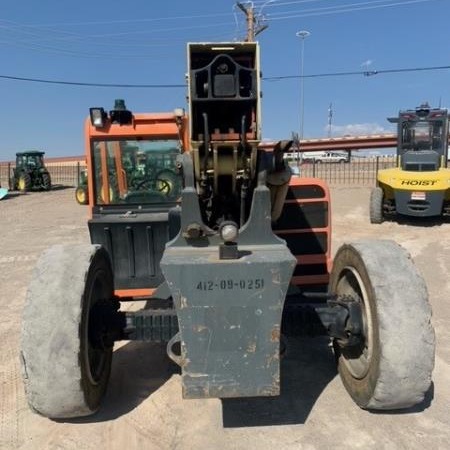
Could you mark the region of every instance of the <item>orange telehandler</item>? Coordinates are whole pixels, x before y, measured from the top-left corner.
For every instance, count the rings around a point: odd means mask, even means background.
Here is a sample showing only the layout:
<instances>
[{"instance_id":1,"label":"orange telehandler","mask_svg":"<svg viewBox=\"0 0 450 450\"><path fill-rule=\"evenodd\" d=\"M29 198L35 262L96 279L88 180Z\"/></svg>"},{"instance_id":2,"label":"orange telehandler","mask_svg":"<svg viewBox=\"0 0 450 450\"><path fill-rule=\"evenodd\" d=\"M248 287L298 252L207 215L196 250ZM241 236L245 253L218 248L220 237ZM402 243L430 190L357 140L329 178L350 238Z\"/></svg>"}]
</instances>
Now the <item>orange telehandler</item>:
<instances>
[{"instance_id":1,"label":"orange telehandler","mask_svg":"<svg viewBox=\"0 0 450 450\"><path fill-rule=\"evenodd\" d=\"M28 404L38 413L54 419L89 415L98 410L109 379L114 342L127 339L167 343L167 355L181 367L184 398L275 396L280 393L280 357L285 346L283 336L314 333L330 335L344 385L359 407L370 409L402 409L421 402L430 385L434 359L434 333L430 323L431 311L424 282L404 249L390 241L360 241L342 245L331 262L330 231L330 201L328 188L321 180L294 177L282 158L292 143L281 140L272 150L261 149L260 78L259 48L257 42L188 43L188 115L182 109L169 114L136 114L126 108L124 101L117 101L112 111L92 107L85 127L91 244L52 247L40 258L28 290L23 319L21 357ZM147 307L139 311L124 311L120 304L136 298L147 300Z\"/></svg>"}]
</instances>

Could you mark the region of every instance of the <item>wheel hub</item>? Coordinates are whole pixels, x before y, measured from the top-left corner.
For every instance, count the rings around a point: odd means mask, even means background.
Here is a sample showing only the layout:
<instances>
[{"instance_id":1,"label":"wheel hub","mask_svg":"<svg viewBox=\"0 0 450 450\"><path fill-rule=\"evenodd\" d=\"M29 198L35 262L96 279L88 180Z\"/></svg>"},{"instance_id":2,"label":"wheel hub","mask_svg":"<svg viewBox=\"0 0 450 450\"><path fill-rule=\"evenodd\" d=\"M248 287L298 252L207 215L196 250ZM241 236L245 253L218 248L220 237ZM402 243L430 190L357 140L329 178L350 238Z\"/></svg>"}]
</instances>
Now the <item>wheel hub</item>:
<instances>
[{"instance_id":1,"label":"wheel hub","mask_svg":"<svg viewBox=\"0 0 450 450\"><path fill-rule=\"evenodd\" d=\"M359 299L359 306L361 317L361 336L358 345L350 347L342 347L341 352L343 357L343 361L352 376L358 379L362 379L368 372L371 362L373 351L373 331L372 316L368 299L368 295L361 277L354 267L346 266L342 272L341 278L337 286L337 296L342 295Z\"/></svg>"}]
</instances>

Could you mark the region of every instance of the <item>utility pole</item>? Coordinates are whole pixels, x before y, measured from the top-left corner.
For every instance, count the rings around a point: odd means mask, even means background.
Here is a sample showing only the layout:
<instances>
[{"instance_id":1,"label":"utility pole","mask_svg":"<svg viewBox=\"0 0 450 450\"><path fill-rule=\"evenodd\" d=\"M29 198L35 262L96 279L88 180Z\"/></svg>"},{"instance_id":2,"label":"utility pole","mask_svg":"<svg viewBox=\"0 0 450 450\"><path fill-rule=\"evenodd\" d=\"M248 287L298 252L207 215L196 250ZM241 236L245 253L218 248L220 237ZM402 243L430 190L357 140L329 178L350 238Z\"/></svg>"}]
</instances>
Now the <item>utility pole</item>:
<instances>
[{"instance_id":1,"label":"utility pole","mask_svg":"<svg viewBox=\"0 0 450 450\"><path fill-rule=\"evenodd\" d=\"M332 133L332 118L333 116L332 103L329 104L328 113L328 138L330 138Z\"/></svg>"},{"instance_id":2,"label":"utility pole","mask_svg":"<svg viewBox=\"0 0 450 450\"><path fill-rule=\"evenodd\" d=\"M274 2L276 0L267 0L262 6L259 11L259 13L255 13L253 2L249 2L249 4L245 5L240 2L237 2L236 5L246 16L247 30L246 42L253 42L256 36L269 27L267 23L263 24L264 18L262 12L263 8L267 5Z\"/></svg>"},{"instance_id":3,"label":"utility pole","mask_svg":"<svg viewBox=\"0 0 450 450\"><path fill-rule=\"evenodd\" d=\"M249 42L253 42L254 40L255 35L254 24L255 24L254 13L253 3L249 4L251 5L247 7L242 4L243 3L237 2L236 4L238 8L242 10L246 16L247 28L247 34L246 41Z\"/></svg>"}]
</instances>

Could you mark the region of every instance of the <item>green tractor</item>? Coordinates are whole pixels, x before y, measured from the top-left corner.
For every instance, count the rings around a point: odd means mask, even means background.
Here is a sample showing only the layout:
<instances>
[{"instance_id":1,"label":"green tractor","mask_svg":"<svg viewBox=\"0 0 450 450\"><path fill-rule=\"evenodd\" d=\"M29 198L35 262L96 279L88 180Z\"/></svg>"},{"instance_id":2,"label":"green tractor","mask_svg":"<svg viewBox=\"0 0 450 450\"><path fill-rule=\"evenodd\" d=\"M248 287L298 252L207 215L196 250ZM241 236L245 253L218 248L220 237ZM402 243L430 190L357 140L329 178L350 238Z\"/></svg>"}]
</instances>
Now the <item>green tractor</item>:
<instances>
[{"instance_id":1,"label":"green tractor","mask_svg":"<svg viewBox=\"0 0 450 450\"><path fill-rule=\"evenodd\" d=\"M51 189L51 179L48 171L44 164L44 152L38 151L30 151L24 152L16 153L16 165L13 171L13 177L11 181L11 188L23 192L40 189L47 191Z\"/></svg>"},{"instance_id":2,"label":"green tractor","mask_svg":"<svg viewBox=\"0 0 450 450\"><path fill-rule=\"evenodd\" d=\"M79 175L78 185L75 191L75 198L77 202L81 205L85 205L88 204L88 186L87 173L87 169L85 168L86 169L82 169Z\"/></svg>"}]
</instances>

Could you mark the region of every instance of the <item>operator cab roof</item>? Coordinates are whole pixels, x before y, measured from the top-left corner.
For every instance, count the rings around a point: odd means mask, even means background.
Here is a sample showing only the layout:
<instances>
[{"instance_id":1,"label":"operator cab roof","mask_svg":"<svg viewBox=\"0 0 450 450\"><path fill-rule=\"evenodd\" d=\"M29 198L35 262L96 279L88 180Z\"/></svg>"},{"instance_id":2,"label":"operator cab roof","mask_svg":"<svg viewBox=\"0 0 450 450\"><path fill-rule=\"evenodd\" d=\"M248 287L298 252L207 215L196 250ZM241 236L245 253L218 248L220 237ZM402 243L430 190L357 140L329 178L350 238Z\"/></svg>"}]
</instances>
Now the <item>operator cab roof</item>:
<instances>
[{"instance_id":1,"label":"operator cab roof","mask_svg":"<svg viewBox=\"0 0 450 450\"><path fill-rule=\"evenodd\" d=\"M35 155L38 156L42 156L46 153L42 151L26 151L24 152L20 152L16 153L16 156L30 155L31 156Z\"/></svg>"}]
</instances>

